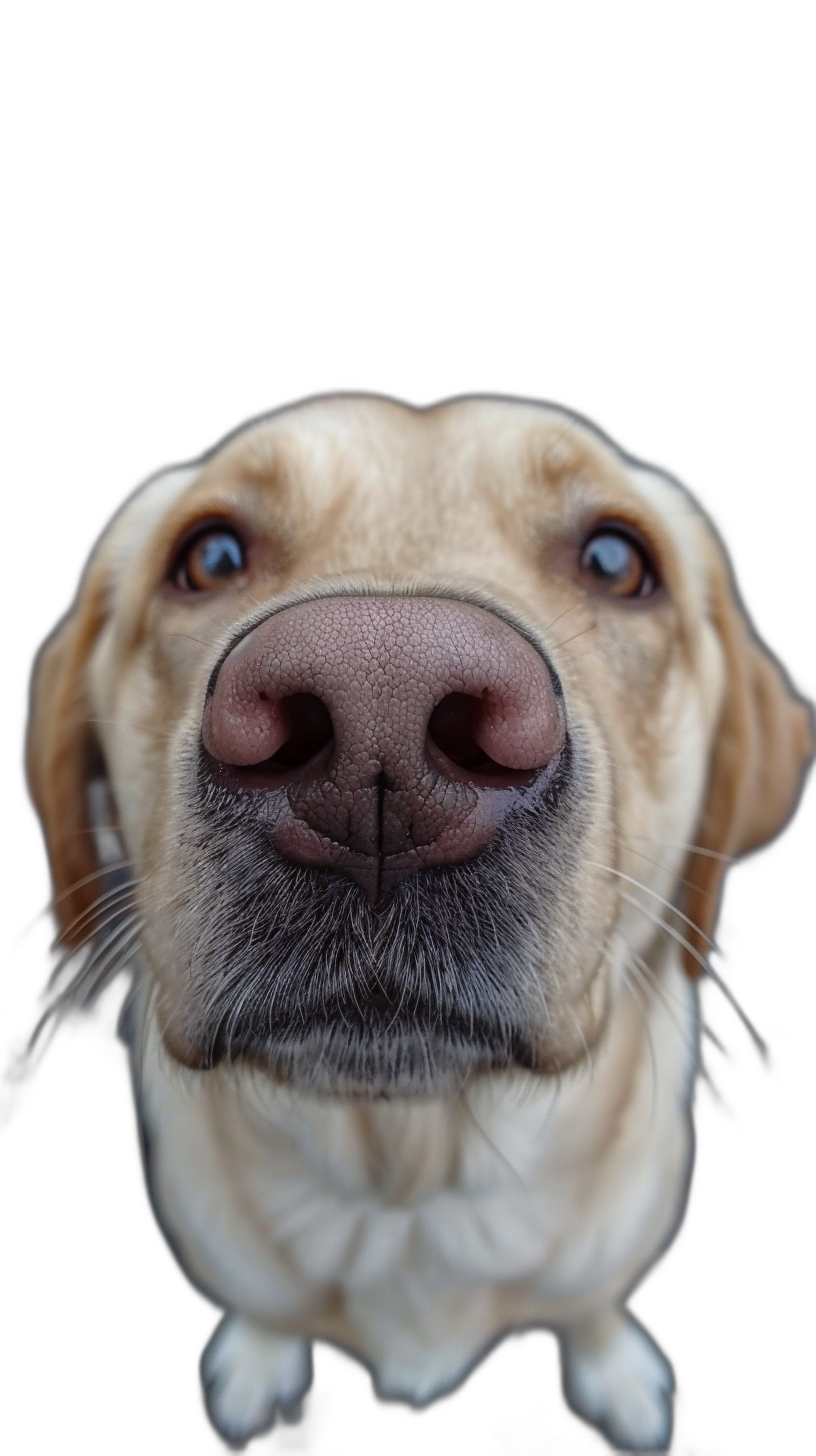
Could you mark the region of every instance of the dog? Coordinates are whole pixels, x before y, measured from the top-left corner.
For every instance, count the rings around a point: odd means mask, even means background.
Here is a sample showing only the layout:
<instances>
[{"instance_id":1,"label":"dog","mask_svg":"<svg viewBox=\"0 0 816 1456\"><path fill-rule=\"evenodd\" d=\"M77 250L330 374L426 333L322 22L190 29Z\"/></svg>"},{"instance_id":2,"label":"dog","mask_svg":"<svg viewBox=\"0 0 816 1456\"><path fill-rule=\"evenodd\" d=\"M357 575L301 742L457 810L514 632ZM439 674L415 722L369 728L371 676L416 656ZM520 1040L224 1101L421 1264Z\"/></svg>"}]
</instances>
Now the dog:
<instances>
[{"instance_id":1,"label":"dog","mask_svg":"<svg viewBox=\"0 0 816 1456\"><path fill-rule=\"evenodd\" d=\"M675 479L626 455L587 421L551 405L468 397L421 410L374 396L334 396L304 402L245 425L197 462L156 475L121 508L95 548L71 610L39 653L32 686L27 773L49 853L63 960L48 1016L89 1003L120 970L132 974L122 1025L130 1052L148 1188L159 1223L184 1271L225 1313L201 1359L205 1403L216 1430L234 1446L297 1414L311 1382L311 1341L334 1341L369 1367L378 1395L422 1406L455 1387L506 1332L545 1326L559 1339L565 1400L619 1449L664 1450L671 1440L674 1379L670 1362L626 1308L627 1296L679 1229L693 1164L692 1090L699 1067L698 980L707 975L724 875L731 860L773 839L794 811L813 749L811 711L750 627L716 531Z\"/></svg>"}]
</instances>

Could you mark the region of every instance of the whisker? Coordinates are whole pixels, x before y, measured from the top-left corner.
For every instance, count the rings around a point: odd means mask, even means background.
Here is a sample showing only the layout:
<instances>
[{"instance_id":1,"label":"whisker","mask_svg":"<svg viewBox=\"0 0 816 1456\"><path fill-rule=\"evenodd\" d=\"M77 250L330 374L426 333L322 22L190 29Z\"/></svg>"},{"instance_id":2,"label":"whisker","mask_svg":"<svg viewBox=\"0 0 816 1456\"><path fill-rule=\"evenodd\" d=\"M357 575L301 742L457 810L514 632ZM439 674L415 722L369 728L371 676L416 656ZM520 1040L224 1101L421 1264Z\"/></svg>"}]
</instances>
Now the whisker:
<instances>
[{"instance_id":1,"label":"whisker","mask_svg":"<svg viewBox=\"0 0 816 1456\"><path fill-rule=\"evenodd\" d=\"M578 1034L584 1049L584 1056L582 1060L582 1070L588 1069L589 1081L594 1083L596 1068L594 1054L590 1051L583 1031L576 1017L571 1017L573 1025Z\"/></svg>"},{"instance_id":2,"label":"whisker","mask_svg":"<svg viewBox=\"0 0 816 1456\"><path fill-rule=\"evenodd\" d=\"M135 882L129 880L124 883L117 884L106 892L95 899L93 903L78 915L65 927L60 931L54 943L55 947L63 943L71 932L77 930L86 918L92 921L94 916L99 912L106 903L108 908L120 898L124 898L135 893L136 887Z\"/></svg>"},{"instance_id":3,"label":"whisker","mask_svg":"<svg viewBox=\"0 0 816 1456\"><path fill-rule=\"evenodd\" d=\"M563 611L549 622L542 630L544 633L548 632L560 621L571 612L585 605L582 601L577 601L572 603Z\"/></svg>"},{"instance_id":4,"label":"whisker","mask_svg":"<svg viewBox=\"0 0 816 1456\"><path fill-rule=\"evenodd\" d=\"M718 949L714 941L702 931L701 927L692 919L681 911L671 902L638 880L612 867L598 862L586 861L591 865L623 880L642 890L668 909L697 933L714 950Z\"/></svg>"},{"instance_id":5,"label":"whisker","mask_svg":"<svg viewBox=\"0 0 816 1456\"><path fill-rule=\"evenodd\" d=\"M83 724L92 725L104 725L118 727L126 726L124 720L113 718L109 718L98 716L87 716L82 719Z\"/></svg>"},{"instance_id":6,"label":"whisker","mask_svg":"<svg viewBox=\"0 0 816 1456\"><path fill-rule=\"evenodd\" d=\"M477 1116L467 1096L463 1085L458 1091L456 1098L465 1114L470 1120L486 1144L508 1171L527 1196L531 1204L535 1204L532 1190L524 1177L504 1153L495 1141L488 1133Z\"/></svg>"},{"instance_id":7,"label":"whisker","mask_svg":"<svg viewBox=\"0 0 816 1456\"><path fill-rule=\"evenodd\" d=\"M166 631L163 636L169 638L173 638L189 640L197 643L207 648L213 648L217 645L218 639L206 641L188 633Z\"/></svg>"},{"instance_id":8,"label":"whisker","mask_svg":"<svg viewBox=\"0 0 816 1456\"><path fill-rule=\"evenodd\" d=\"M90 873L73 883L46 905L44 913L54 909L64 899L80 888L94 880L119 869L132 869L131 861L127 858L117 861L113 861Z\"/></svg>"},{"instance_id":9,"label":"whisker","mask_svg":"<svg viewBox=\"0 0 816 1456\"><path fill-rule=\"evenodd\" d=\"M644 854L641 850L636 850L624 836L623 841L627 848L627 853L633 854L637 857L669 874L674 875L677 883L699 891L700 887L687 878L676 874L675 868ZM712 890L703 891L709 897L716 892Z\"/></svg>"},{"instance_id":10,"label":"whisker","mask_svg":"<svg viewBox=\"0 0 816 1456\"><path fill-rule=\"evenodd\" d=\"M131 863L128 859L109 863L96 870L90 874L75 882L46 904L20 932L15 944L31 933L36 925L46 916L56 912L56 907L76 890L95 879L100 878L118 870L131 868ZM93 829L79 832L94 833ZM134 885L142 880L133 880Z\"/></svg>"},{"instance_id":11,"label":"whisker","mask_svg":"<svg viewBox=\"0 0 816 1456\"><path fill-rule=\"evenodd\" d=\"M653 993L657 995L665 1011L694 1060L697 1072L707 1084L717 1099L721 1101L721 1096L703 1059L699 1042L689 1035L687 1028L682 1024L670 1003L672 998L668 994L666 987L662 985L654 969L638 953L633 953L633 959L646 983ZM635 971L635 964L630 968Z\"/></svg>"},{"instance_id":12,"label":"whisker","mask_svg":"<svg viewBox=\"0 0 816 1456\"><path fill-rule=\"evenodd\" d=\"M127 964L133 954L133 947L144 926L143 920L139 919L132 926L119 929L105 943L105 952L92 977L87 977L87 985L77 992L76 1002L80 1009L85 1009L96 996L101 996L103 991Z\"/></svg>"},{"instance_id":13,"label":"whisker","mask_svg":"<svg viewBox=\"0 0 816 1456\"><path fill-rule=\"evenodd\" d=\"M125 965L132 946L141 934L143 927L142 922L131 917L125 925L85 960L72 980L48 1005L38 1020L30 1035L26 1055L31 1056L35 1050L44 1029L65 1015L72 1004L83 1008L89 1006ZM83 982L91 980L91 985L83 989Z\"/></svg>"},{"instance_id":14,"label":"whisker","mask_svg":"<svg viewBox=\"0 0 816 1456\"><path fill-rule=\"evenodd\" d=\"M680 1019L671 1003L672 999L654 969L639 955L631 950L623 936L622 938L630 956L629 962L624 967L624 976L626 982L627 973L631 971L647 996L656 996L692 1058L698 1073L710 1087L715 1096L719 1097L719 1093L701 1056L699 1044ZM650 1038L650 1050L653 1068L655 1064L653 1045Z\"/></svg>"},{"instance_id":15,"label":"whisker","mask_svg":"<svg viewBox=\"0 0 816 1456\"><path fill-rule=\"evenodd\" d=\"M81 720L83 724L109 726L128 729L131 725L124 719L105 718L93 716L86 716ZM173 728L161 729L154 726L151 731L156 739L166 742L171 741L173 734ZM93 827L121 829L121 826L105 823L106 824Z\"/></svg>"},{"instance_id":16,"label":"whisker","mask_svg":"<svg viewBox=\"0 0 816 1456\"><path fill-rule=\"evenodd\" d=\"M90 983L89 990L83 992L78 1004L89 1006L102 988L106 971L99 975L100 967L105 968L117 955L122 945L126 943L134 926L140 933L142 926L141 920L126 911L120 911L110 917L109 924L113 924L120 917L122 922L108 935L103 938L93 948L63 991L59 993L59 999L65 997L72 1001L77 1000L77 994L86 983ZM63 961L63 967L69 963L73 956Z\"/></svg>"},{"instance_id":17,"label":"whisker","mask_svg":"<svg viewBox=\"0 0 816 1456\"><path fill-rule=\"evenodd\" d=\"M593 623L559 643L553 644L554 649L559 650L583 635L597 628L597 623Z\"/></svg>"},{"instance_id":18,"label":"whisker","mask_svg":"<svg viewBox=\"0 0 816 1456\"><path fill-rule=\"evenodd\" d=\"M685 842L673 842L647 835L635 835L628 838L642 839L668 848L686 850L730 864L735 863L735 856L728 855L696 844Z\"/></svg>"},{"instance_id":19,"label":"whisker","mask_svg":"<svg viewBox=\"0 0 816 1456\"><path fill-rule=\"evenodd\" d=\"M753 1041L763 1060L767 1061L769 1056L768 1046L757 1030L731 990L710 964L691 944L684 936L659 916L653 913L632 896L623 891L620 896L640 911L644 916L670 936L687 951L700 966L703 971L717 986L730 1004Z\"/></svg>"},{"instance_id":20,"label":"whisker","mask_svg":"<svg viewBox=\"0 0 816 1456\"><path fill-rule=\"evenodd\" d=\"M98 928L91 927L80 945L68 949L61 955L48 979L47 990L53 989L59 982L64 972L88 946L92 946L96 936L124 917L131 915L133 907L128 904L117 906ZM110 934L97 947L89 952L89 958L109 943Z\"/></svg>"},{"instance_id":21,"label":"whisker","mask_svg":"<svg viewBox=\"0 0 816 1456\"><path fill-rule=\"evenodd\" d=\"M680 1019L674 1006L671 1005L671 999L654 970L643 957L632 951L633 967L639 971L640 975L658 998L664 1010L689 1051L697 1058L697 1046Z\"/></svg>"}]
</instances>

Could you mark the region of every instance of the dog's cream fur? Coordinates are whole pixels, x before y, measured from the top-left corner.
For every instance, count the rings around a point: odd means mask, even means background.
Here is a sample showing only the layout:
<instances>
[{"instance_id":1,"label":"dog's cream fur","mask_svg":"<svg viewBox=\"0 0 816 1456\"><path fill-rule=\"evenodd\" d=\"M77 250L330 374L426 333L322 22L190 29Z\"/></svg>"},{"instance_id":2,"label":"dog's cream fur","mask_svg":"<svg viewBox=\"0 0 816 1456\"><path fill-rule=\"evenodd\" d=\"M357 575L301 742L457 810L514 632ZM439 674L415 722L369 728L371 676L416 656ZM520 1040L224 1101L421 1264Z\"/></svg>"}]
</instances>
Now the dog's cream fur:
<instances>
[{"instance_id":1,"label":"dog's cream fur","mask_svg":"<svg viewBox=\"0 0 816 1456\"><path fill-rule=\"evenodd\" d=\"M149 1182L157 1214L186 1272L228 1311L202 1361L210 1416L226 1438L240 1442L297 1407L310 1381L310 1339L334 1339L368 1363L379 1393L421 1404L458 1383L494 1340L518 1325L547 1324L559 1334L567 1400L620 1447L653 1450L670 1440L672 1375L665 1357L625 1310L626 1295L671 1238L681 1219L692 1162L691 1095L698 1055L696 977L704 967L726 863L776 834L792 810L810 750L809 714L745 622L718 542L698 508L673 480L625 458L587 426L558 411L513 402L461 400L421 413L378 399L316 400L249 427L198 465L160 475L126 504L97 547L74 610L43 651L35 683L29 759L32 788L46 828L64 936L76 945L97 922L95 873L100 859L128 858L137 878L141 932L117 931L137 968L129 1031ZM190 993L175 939L175 919L196 920L195 866L180 863L180 766L199 730L204 687L223 644L271 603L323 588L350 590L457 589L508 609L544 644L563 682L569 720L591 770L591 818L567 958L548 983L556 1047L546 1068L473 1075L455 1095L333 1100L240 1065L194 1070L174 1043L174 1015ZM576 546L593 520L619 520L640 531L658 556L666 593L653 606L596 600L576 574ZM258 544L247 580L209 599L179 601L164 584L175 547L190 524L215 516L247 520ZM115 828L94 824L84 785L103 771L115 806Z\"/></svg>"}]
</instances>

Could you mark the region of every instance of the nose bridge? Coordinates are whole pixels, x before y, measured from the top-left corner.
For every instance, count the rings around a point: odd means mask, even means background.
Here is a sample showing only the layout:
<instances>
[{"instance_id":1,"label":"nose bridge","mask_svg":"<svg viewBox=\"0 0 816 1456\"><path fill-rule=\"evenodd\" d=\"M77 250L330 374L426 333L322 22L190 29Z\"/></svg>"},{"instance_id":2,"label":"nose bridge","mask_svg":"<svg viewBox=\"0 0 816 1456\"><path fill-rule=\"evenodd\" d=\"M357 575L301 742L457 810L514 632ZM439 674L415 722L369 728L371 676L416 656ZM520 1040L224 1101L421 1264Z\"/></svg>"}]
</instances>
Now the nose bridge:
<instances>
[{"instance_id":1,"label":"nose bridge","mask_svg":"<svg viewBox=\"0 0 816 1456\"><path fill-rule=\"evenodd\" d=\"M497 676L483 632L475 632L473 622L463 621L462 604L426 598L395 597L349 597L339 609L343 617L328 611L322 625L338 638L336 647L323 658L323 645L316 648L322 658L313 678L315 691L324 699L334 720L338 755L351 757L362 769L367 762L374 771L381 770L390 781L421 771L424 756L425 733L433 708L447 693L486 692L488 680ZM324 635L318 626L312 645Z\"/></svg>"}]
</instances>

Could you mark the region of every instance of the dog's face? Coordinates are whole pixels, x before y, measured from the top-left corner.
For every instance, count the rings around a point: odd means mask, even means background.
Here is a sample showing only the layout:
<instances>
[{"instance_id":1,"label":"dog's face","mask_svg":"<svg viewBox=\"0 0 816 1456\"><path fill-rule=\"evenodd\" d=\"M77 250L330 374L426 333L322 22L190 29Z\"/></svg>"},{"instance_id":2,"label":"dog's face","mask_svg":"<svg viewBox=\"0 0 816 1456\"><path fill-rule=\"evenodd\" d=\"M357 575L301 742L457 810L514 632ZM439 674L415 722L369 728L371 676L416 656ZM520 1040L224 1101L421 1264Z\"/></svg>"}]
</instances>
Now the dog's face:
<instances>
[{"instance_id":1,"label":"dog's face","mask_svg":"<svg viewBox=\"0 0 816 1456\"><path fill-rule=\"evenodd\" d=\"M43 651L35 681L29 763L33 792L45 824L65 938L76 946L111 916L122 956L138 943L168 1052L191 1067L243 1060L313 1089L365 1093L439 1090L492 1067L557 1073L586 1057L597 1042L634 956L647 960L656 937L680 936L689 973L702 967L727 859L769 839L791 812L810 747L809 715L745 624L719 544L698 508L672 480L626 461L588 429L553 409L467 399L420 412L374 398L313 401L246 428L201 463L153 480L115 518L92 558L74 610ZM134 889L100 902L86 784L105 775Z\"/></svg>"}]
</instances>

